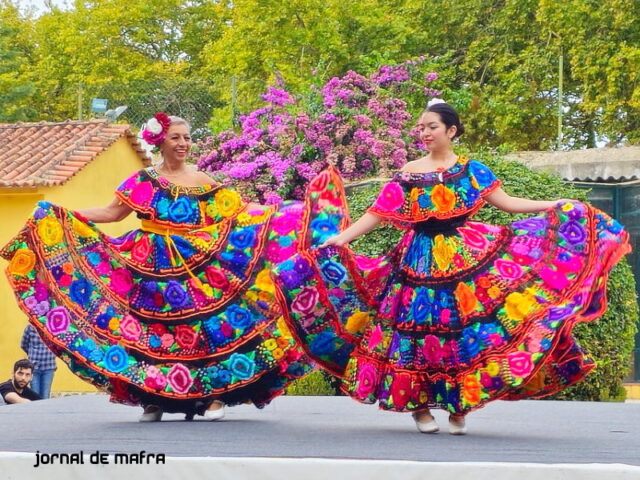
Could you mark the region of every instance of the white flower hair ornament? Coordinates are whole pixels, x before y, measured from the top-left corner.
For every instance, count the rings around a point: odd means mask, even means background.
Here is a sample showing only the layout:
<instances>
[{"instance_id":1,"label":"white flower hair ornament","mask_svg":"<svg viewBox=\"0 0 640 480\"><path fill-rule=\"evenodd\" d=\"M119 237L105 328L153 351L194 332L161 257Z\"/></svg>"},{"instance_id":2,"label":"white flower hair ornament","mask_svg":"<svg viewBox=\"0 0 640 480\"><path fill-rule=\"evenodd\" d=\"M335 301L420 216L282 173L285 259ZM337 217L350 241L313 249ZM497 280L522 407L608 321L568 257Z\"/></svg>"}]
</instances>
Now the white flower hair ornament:
<instances>
[{"instance_id":1,"label":"white flower hair ornament","mask_svg":"<svg viewBox=\"0 0 640 480\"><path fill-rule=\"evenodd\" d=\"M443 99L439 98L432 98L427 104L427 108L428 108L434 105L442 103L446 103Z\"/></svg>"},{"instance_id":2,"label":"white flower hair ornament","mask_svg":"<svg viewBox=\"0 0 640 480\"><path fill-rule=\"evenodd\" d=\"M171 123L169 116L162 112L158 112L150 119L146 123L142 131L142 137L147 144L152 145L157 148L164 140L167 132Z\"/></svg>"}]
</instances>

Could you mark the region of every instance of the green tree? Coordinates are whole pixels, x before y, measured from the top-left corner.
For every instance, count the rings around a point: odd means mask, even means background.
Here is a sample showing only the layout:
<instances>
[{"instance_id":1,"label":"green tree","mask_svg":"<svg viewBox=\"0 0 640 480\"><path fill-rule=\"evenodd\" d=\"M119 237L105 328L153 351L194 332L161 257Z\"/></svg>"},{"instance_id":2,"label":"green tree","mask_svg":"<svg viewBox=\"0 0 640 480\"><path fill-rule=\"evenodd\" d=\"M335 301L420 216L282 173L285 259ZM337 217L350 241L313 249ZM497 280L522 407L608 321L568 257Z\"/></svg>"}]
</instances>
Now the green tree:
<instances>
[{"instance_id":1,"label":"green tree","mask_svg":"<svg viewBox=\"0 0 640 480\"><path fill-rule=\"evenodd\" d=\"M27 40L30 24L21 17L18 8L4 0L0 5L0 122L28 121L36 118L36 111L31 102L31 98L35 90L34 84L23 79L24 72L29 68L29 62L32 52Z\"/></svg>"}]
</instances>

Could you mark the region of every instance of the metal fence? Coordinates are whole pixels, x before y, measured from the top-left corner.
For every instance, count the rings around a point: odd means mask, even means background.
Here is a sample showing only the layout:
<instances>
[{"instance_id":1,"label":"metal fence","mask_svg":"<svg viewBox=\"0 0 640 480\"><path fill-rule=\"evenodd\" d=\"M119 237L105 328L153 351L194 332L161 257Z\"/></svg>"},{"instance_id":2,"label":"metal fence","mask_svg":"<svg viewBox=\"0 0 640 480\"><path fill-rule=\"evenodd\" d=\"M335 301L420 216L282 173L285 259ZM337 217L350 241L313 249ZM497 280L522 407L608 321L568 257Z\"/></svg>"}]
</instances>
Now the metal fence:
<instances>
[{"instance_id":1,"label":"metal fence","mask_svg":"<svg viewBox=\"0 0 640 480\"><path fill-rule=\"evenodd\" d=\"M209 133L207 126L213 109L221 105L209 84L203 79L191 79L187 80L169 80L143 81L124 83L112 83L88 86L81 84L77 86L77 108L76 119L83 119L101 117L108 113L113 114L108 117L113 119L114 110L121 106L127 109L117 117L119 121L125 121L133 126L138 128L157 112L161 111L171 115L176 115L185 119L191 124L194 137L201 138ZM95 106L103 107L104 102L96 101L94 99L106 100L106 107L96 111Z\"/></svg>"}]
</instances>

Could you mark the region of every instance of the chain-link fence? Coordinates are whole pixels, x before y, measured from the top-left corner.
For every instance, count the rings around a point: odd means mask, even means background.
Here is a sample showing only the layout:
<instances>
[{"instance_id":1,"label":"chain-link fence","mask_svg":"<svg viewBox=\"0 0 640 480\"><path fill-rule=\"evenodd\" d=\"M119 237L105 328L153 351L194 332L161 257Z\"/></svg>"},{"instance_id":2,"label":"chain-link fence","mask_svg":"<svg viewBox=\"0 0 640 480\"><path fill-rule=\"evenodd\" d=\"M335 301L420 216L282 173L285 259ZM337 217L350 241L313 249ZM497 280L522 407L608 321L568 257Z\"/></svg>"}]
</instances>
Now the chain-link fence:
<instances>
[{"instance_id":1,"label":"chain-link fence","mask_svg":"<svg viewBox=\"0 0 640 480\"><path fill-rule=\"evenodd\" d=\"M171 115L176 115L185 119L191 124L193 136L197 139L206 136L209 132L207 126L213 109L221 105L216 98L210 85L203 79L175 80L165 80L161 79L154 81L140 81L124 83L112 83L92 86L78 85L77 100L77 119L82 119L105 116L105 112L92 111L93 99L102 99L107 101L107 110L114 110L120 106L127 106L126 110L118 117L118 121L125 121L138 129L151 117L157 112L161 111Z\"/></svg>"}]
</instances>

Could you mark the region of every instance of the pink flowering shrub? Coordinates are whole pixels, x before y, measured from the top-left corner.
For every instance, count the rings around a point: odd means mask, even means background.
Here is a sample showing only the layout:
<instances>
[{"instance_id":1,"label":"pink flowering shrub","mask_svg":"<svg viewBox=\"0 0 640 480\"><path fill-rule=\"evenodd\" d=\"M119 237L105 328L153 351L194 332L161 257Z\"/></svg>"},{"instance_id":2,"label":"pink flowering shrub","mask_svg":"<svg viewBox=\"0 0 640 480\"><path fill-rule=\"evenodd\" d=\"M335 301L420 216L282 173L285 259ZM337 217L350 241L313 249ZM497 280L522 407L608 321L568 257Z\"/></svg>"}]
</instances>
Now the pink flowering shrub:
<instances>
[{"instance_id":1,"label":"pink flowering shrub","mask_svg":"<svg viewBox=\"0 0 640 480\"><path fill-rule=\"evenodd\" d=\"M295 98L283 88L270 87L262 97L266 105L240 118L240 132L224 131L199 143L196 147L199 168L219 175L224 182L235 186L249 199L268 204L276 204L285 199L302 199L305 184L329 164L334 164L348 181L387 173L420 155L421 146L413 129L416 115L422 111L430 97L437 96L441 93L427 86L439 78L436 72L424 73L425 58L393 66L383 66L367 77L351 71L342 77L334 77L320 87L314 85L306 96Z\"/></svg>"}]
</instances>

